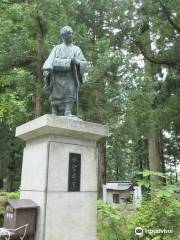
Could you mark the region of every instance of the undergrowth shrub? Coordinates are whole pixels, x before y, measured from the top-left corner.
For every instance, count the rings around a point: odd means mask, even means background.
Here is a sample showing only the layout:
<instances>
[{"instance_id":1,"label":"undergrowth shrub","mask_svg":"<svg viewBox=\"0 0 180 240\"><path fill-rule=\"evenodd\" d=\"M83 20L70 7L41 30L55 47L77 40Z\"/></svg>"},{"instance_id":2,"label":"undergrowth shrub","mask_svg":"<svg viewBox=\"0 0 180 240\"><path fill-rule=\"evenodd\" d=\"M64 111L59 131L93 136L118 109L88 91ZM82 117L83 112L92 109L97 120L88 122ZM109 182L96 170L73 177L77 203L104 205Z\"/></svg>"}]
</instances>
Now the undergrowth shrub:
<instances>
[{"instance_id":1,"label":"undergrowth shrub","mask_svg":"<svg viewBox=\"0 0 180 240\"><path fill-rule=\"evenodd\" d=\"M133 213L125 212L121 210L114 206L105 204L101 201L98 202L98 240L135 240L139 239L150 240L175 240L180 239L178 236L180 237L180 201L175 198L175 194L167 194L163 195L160 191L153 200L144 201L142 205L139 209L135 209ZM140 237L135 234L135 229L140 226L143 230L143 233Z\"/></svg>"}]
</instances>

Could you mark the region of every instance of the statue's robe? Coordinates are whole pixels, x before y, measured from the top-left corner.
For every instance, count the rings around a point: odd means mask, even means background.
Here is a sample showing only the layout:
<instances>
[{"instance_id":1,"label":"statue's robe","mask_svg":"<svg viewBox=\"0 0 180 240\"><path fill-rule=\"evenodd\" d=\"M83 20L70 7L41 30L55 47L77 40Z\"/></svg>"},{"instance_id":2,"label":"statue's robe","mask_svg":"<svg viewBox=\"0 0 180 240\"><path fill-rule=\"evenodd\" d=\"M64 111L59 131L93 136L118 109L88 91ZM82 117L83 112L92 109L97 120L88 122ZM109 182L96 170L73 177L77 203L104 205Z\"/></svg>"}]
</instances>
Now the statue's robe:
<instances>
[{"instance_id":1,"label":"statue's robe","mask_svg":"<svg viewBox=\"0 0 180 240\"><path fill-rule=\"evenodd\" d=\"M51 73L50 82L48 87L50 90L50 98L49 98L51 105L54 105L59 106L60 109L64 109L64 104L69 102L73 103L76 101L77 91L77 85L78 87L77 80L81 85L83 81L83 76L87 63L87 62L80 48L72 44L71 45L67 45L63 42L62 44L55 46L48 57L43 66L43 70L47 70L52 72ZM74 72L72 68L68 70L63 70L64 67L67 63L69 59L69 61L74 58L79 62L79 64L76 68ZM59 60L59 70L54 67L55 61L58 62Z\"/></svg>"}]
</instances>

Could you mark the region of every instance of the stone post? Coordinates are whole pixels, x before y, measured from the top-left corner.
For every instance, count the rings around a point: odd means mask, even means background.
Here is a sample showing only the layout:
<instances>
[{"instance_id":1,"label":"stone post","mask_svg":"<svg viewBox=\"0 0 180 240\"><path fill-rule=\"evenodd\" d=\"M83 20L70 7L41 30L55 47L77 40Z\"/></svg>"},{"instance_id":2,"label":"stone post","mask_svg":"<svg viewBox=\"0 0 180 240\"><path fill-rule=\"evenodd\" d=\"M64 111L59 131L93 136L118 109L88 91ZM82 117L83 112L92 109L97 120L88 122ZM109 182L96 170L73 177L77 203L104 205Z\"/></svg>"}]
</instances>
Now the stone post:
<instances>
[{"instance_id":1,"label":"stone post","mask_svg":"<svg viewBox=\"0 0 180 240\"><path fill-rule=\"evenodd\" d=\"M73 118L53 116L47 114L22 125L16 128L16 136L26 141L26 146L24 150L21 183L21 191L20 198L30 198L40 206L38 215L37 228L35 240L96 240L97 204L97 170L98 162L97 141L108 136L108 128L102 125L83 121L74 120Z\"/></svg>"}]
</instances>

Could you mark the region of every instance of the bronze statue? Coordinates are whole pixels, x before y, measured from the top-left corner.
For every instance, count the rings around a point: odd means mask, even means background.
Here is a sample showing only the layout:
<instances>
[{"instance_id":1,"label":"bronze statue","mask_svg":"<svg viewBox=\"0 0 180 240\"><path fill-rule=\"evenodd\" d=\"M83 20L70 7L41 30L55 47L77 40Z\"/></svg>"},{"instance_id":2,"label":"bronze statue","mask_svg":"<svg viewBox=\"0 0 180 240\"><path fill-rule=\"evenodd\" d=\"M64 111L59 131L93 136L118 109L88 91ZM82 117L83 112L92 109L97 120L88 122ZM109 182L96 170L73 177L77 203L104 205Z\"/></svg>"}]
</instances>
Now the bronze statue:
<instances>
[{"instance_id":1,"label":"bronze statue","mask_svg":"<svg viewBox=\"0 0 180 240\"><path fill-rule=\"evenodd\" d=\"M50 93L49 101L52 107L52 114L57 115L61 114L62 111L64 111L64 115L72 117L72 109L75 101L77 105L77 109L76 113L78 116L78 95L79 89L83 82L83 76L87 63L85 58L80 48L72 43L73 39L73 31L71 27L66 26L61 29L60 33L63 38L63 43L54 47L49 56L45 62L43 66L43 73L45 84L44 88Z\"/></svg>"}]
</instances>

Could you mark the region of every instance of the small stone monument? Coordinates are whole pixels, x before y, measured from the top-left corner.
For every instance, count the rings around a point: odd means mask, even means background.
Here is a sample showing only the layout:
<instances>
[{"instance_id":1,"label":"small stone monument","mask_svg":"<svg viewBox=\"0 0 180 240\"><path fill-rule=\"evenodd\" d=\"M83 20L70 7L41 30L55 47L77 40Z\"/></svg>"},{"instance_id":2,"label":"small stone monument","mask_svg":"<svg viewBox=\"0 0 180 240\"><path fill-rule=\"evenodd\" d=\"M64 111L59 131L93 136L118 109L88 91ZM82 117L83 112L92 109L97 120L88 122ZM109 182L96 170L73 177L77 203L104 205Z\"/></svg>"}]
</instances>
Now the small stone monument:
<instances>
[{"instance_id":1,"label":"small stone monument","mask_svg":"<svg viewBox=\"0 0 180 240\"><path fill-rule=\"evenodd\" d=\"M20 198L27 199L31 199L40 206L38 214L36 235L34 240L96 240L97 204L97 180L98 158L97 143L99 140L108 136L108 127L99 124L75 120L70 117L58 116L47 114L22 125L16 128L16 136L26 141L26 146L24 150L21 183L21 191Z\"/></svg>"}]
</instances>

